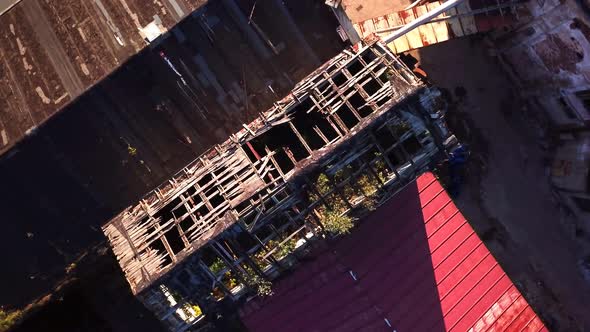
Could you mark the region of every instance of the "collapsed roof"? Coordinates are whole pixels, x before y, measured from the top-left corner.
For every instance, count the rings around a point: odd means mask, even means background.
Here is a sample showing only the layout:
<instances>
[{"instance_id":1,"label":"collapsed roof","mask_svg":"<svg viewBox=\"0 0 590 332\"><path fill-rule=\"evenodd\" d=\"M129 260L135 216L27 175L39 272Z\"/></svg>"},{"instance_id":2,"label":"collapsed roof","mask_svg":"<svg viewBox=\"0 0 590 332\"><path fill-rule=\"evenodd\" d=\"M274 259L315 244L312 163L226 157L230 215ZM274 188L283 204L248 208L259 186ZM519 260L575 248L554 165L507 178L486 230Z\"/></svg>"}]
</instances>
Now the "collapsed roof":
<instances>
[{"instance_id":1,"label":"collapsed roof","mask_svg":"<svg viewBox=\"0 0 590 332\"><path fill-rule=\"evenodd\" d=\"M346 50L323 65L296 86L290 94L225 142L215 147L187 166L173 178L110 221L103 229L133 291L160 319L169 322L172 330L182 330L197 319L179 309L210 301L210 286L230 297L240 297L240 288L232 283L222 287L221 279L232 270L237 274L251 268L269 277L269 260L281 245L298 237L314 237L316 227L322 222L314 222L324 205L334 210L327 197L337 195L345 197L338 214L352 213L380 187L389 186L392 193L409 181L455 140L445 127L442 111L444 107L438 90L426 88L408 68L383 44L375 43L355 51ZM319 191L312 183L318 171L334 181L335 187L317 196L312 193ZM256 239L245 247L232 240L218 242L235 236ZM355 190L342 189L360 181L369 183L368 188ZM221 271L210 266L218 259L226 268ZM251 257L258 256L265 262L253 263ZM218 257L207 262L206 255ZM273 223L269 234L266 225Z\"/></svg>"}]
</instances>

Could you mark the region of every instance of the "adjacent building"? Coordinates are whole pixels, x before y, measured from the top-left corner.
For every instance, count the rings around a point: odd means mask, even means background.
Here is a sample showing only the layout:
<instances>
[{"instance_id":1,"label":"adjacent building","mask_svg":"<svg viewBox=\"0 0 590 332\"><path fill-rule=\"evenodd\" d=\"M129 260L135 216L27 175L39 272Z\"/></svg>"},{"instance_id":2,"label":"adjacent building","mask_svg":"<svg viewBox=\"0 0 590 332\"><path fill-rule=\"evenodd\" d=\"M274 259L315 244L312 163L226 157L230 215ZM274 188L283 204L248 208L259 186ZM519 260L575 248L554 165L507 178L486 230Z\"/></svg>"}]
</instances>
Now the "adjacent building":
<instances>
[{"instance_id":1,"label":"adjacent building","mask_svg":"<svg viewBox=\"0 0 590 332\"><path fill-rule=\"evenodd\" d=\"M532 1L527 4L532 16L516 30L507 34L498 33L495 39L496 53L519 88L518 93L526 99L527 105L517 112L525 116L525 120L540 130L541 141L549 142L543 144L551 154L552 163L550 175L558 197L579 220L575 228L584 232L590 231L589 217L590 213L590 153L588 138L590 127L590 10L587 1Z\"/></svg>"},{"instance_id":2,"label":"adjacent building","mask_svg":"<svg viewBox=\"0 0 590 332\"><path fill-rule=\"evenodd\" d=\"M259 298L246 303L240 312L248 330L253 332L278 331L458 331L549 331L542 322L478 236L432 173L425 173L409 184L389 201L372 214L349 236L325 245L316 247L299 269L278 282L274 287L275 295L266 299Z\"/></svg>"}]
</instances>

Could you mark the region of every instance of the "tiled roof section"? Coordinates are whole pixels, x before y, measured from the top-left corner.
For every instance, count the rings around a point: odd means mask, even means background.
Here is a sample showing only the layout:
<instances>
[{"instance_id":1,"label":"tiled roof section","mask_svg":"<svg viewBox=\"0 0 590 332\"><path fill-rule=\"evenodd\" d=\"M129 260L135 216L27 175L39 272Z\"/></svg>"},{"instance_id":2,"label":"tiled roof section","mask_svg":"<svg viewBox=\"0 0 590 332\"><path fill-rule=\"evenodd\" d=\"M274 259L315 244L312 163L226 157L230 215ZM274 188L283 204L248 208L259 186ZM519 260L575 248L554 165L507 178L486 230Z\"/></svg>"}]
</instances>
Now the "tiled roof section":
<instances>
[{"instance_id":1,"label":"tiled roof section","mask_svg":"<svg viewBox=\"0 0 590 332\"><path fill-rule=\"evenodd\" d=\"M273 285L275 295L265 299L256 299L245 304L241 311L244 322L251 331L394 331L548 331L482 242L431 172L421 176L389 202L367 218L352 234L312 252L308 262L304 263L291 275Z\"/></svg>"}]
</instances>

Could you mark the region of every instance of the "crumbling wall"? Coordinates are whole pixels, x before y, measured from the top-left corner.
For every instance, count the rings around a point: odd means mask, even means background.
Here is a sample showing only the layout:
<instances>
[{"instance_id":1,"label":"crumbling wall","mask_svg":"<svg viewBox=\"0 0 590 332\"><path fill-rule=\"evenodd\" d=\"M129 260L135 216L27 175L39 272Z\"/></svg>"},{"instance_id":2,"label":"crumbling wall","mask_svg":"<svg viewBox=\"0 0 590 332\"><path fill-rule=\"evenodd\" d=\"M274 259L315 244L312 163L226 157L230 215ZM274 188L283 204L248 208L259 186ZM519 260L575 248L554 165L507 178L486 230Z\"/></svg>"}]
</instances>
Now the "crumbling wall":
<instances>
[{"instance_id":1,"label":"crumbling wall","mask_svg":"<svg viewBox=\"0 0 590 332\"><path fill-rule=\"evenodd\" d=\"M590 119L590 112L572 96L575 92L590 89L590 21L587 15L575 1L531 1L529 4L533 17L530 22L498 39L498 50L504 61L520 86L522 95L527 98L535 98L557 127L584 126Z\"/></svg>"},{"instance_id":2,"label":"crumbling wall","mask_svg":"<svg viewBox=\"0 0 590 332\"><path fill-rule=\"evenodd\" d=\"M579 222L572 223L577 230L588 230L587 219L590 189L587 185L590 175L588 168L587 134L590 123L590 21L585 2L567 0L565 1L531 1L530 5L534 18L515 32L511 32L499 40L498 44L501 57L520 89L519 94L527 100L533 111L545 113L550 121L548 128L553 133L552 137L556 147L553 163L549 173L557 198L565 209L578 216Z\"/></svg>"}]
</instances>

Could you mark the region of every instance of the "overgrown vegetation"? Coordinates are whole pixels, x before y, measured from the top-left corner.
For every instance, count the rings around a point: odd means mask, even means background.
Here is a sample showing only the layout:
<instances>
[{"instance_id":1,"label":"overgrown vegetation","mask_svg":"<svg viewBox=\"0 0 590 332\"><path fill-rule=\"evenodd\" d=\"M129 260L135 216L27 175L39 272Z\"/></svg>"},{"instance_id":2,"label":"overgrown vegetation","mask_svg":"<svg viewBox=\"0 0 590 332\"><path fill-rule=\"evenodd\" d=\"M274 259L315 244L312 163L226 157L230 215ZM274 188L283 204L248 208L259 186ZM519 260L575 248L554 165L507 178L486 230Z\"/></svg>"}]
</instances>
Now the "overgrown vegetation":
<instances>
[{"instance_id":1,"label":"overgrown vegetation","mask_svg":"<svg viewBox=\"0 0 590 332\"><path fill-rule=\"evenodd\" d=\"M238 281L234 276L230 269L224 273L220 281L225 285L226 288L230 290L234 288L239 285ZM228 267L221 258L217 257L213 263L209 267L212 273L217 276L222 271Z\"/></svg>"},{"instance_id":2,"label":"overgrown vegetation","mask_svg":"<svg viewBox=\"0 0 590 332\"><path fill-rule=\"evenodd\" d=\"M255 292L259 296L264 297L273 295L272 286L272 282L262 277L249 267L245 267L246 272L243 277L245 283L247 287Z\"/></svg>"},{"instance_id":3,"label":"overgrown vegetation","mask_svg":"<svg viewBox=\"0 0 590 332\"><path fill-rule=\"evenodd\" d=\"M335 211L328 210L325 211L322 219L322 223L324 226L325 231L337 235L346 234L350 232L354 225L352 218L345 214L341 214Z\"/></svg>"},{"instance_id":4,"label":"overgrown vegetation","mask_svg":"<svg viewBox=\"0 0 590 332\"><path fill-rule=\"evenodd\" d=\"M237 280L233 275L232 273L228 271L228 272L225 273L223 278L223 282L227 289L231 290L239 285L238 281Z\"/></svg>"},{"instance_id":5,"label":"overgrown vegetation","mask_svg":"<svg viewBox=\"0 0 590 332\"><path fill-rule=\"evenodd\" d=\"M266 259L263 257L266 255L266 251L265 250L261 250L251 257L254 262L261 268L264 268L269 265L270 262Z\"/></svg>"},{"instance_id":6,"label":"overgrown vegetation","mask_svg":"<svg viewBox=\"0 0 590 332\"><path fill-rule=\"evenodd\" d=\"M226 265L221 258L217 257L213 263L209 266L209 268L214 275L216 275L224 269L226 268Z\"/></svg>"},{"instance_id":7,"label":"overgrown vegetation","mask_svg":"<svg viewBox=\"0 0 590 332\"><path fill-rule=\"evenodd\" d=\"M290 239L279 245L276 252L278 257L282 258L293 252L295 249L296 244L296 240L294 239Z\"/></svg>"},{"instance_id":8,"label":"overgrown vegetation","mask_svg":"<svg viewBox=\"0 0 590 332\"><path fill-rule=\"evenodd\" d=\"M362 174L364 175L359 176L357 180L358 185L366 197L362 204L367 210L371 211L375 210L376 206L377 195L380 185L379 181L374 177L367 174Z\"/></svg>"},{"instance_id":9,"label":"overgrown vegetation","mask_svg":"<svg viewBox=\"0 0 590 332\"><path fill-rule=\"evenodd\" d=\"M322 172L317 178L315 182L315 186L317 190L324 198L325 202L329 205L329 209L334 211L343 212L347 209L346 203L342 197L335 191L329 194L328 194L333 188L331 181L327 175ZM311 201L316 201L320 198L317 194L312 192L310 195ZM324 208L319 206L320 214Z\"/></svg>"},{"instance_id":10,"label":"overgrown vegetation","mask_svg":"<svg viewBox=\"0 0 590 332\"><path fill-rule=\"evenodd\" d=\"M129 155L133 157L137 155L137 149L129 144L128 143L127 150Z\"/></svg>"},{"instance_id":11,"label":"overgrown vegetation","mask_svg":"<svg viewBox=\"0 0 590 332\"><path fill-rule=\"evenodd\" d=\"M318 192L323 196L328 207L321 205L316 208L316 210L320 216L320 220L326 232L337 235L348 233L353 226L352 218L342 214L347 210L347 205L343 198L336 192L329 193L333 187L331 181L327 175L322 172L317 178L315 182L315 186ZM316 201L320 198L314 191L309 194L310 201ZM353 189L348 192L352 195ZM341 173L339 176L343 176Z\"/></svg>"},{"instance_id":12,"label":"overgrown vegetation","mask_svg":"<svg viewBox=\"0 0 590 332\"><path fill-rule=\"evenodd\" d=\"M381 182L386 182L388 178L389 171L386 164L383 159L384 158L379 158L374 164L373 166L376 173L379 178ZM375 157L380 157L383 155L379 152L375 152Z\"/></svg>"},{"instance_id":13,"label":"overgrown vegetation","mask_svg":"<svg viewBox=\"0 0 590 332\"><path fill-rule=\"evenodd\" d=\"M295 250L296 243L296 239L289 239L283 243L279 243L279 241L275 240L271 240L266 243L266 245L270 250L275 249L272 254L275 259L279 260L291 253ZM258 266L262 266L266 265L267 261L262 259L262 258L267 252L262 250L254 256L256 262L261 264Z\"/></svg>"},{"instance_id":14,"label":"overgrown vegetation","mask_svg":"<svg viewBox=\"0 0 590 332\"><path fill-rule=\"evenodd\" d=\"M21 311L16 310L14 311L5 311L4 309L0 309L0 331L7 331L17 323L21 316Z\"/></svg>"},{"instance_id":15,"label":"overgrown vegetation","mask_svg":"<svg viewBox=\"0 0 590 332\"><path fill-rule=\"evenodd\" d=\"M312 191L308 195L310 201L316 201L320 199L318 193L323 196L327 206L321 205L315 209L326 232L337 235L343 234L347 234L354 225L353 218L346 214L349 207L347 201L356 205L361 198L361 206L370 211L375 209L377 202L378 191L381 186L381 182L386 181L388 172L387 167L381 158L373 164L376 175L376 177L367 171L346 183L346 180L352 177L354 172L353 168L349 165L340 169L334 174L333 181L324 173L319 174L316 179L314 184L317 190L317 193ZM340 189L340 193L335 191L331 193L333 187L333 183L341 183Z\"/></svg>"},{"instance_id":16,"label":"overgrown vegetation","mask_svg":"<svg viewBox=\"0 0 590 332\"><path fill-rule=\"evenodd\" d=\"M245 286L260 296L267 296L272 295L272 283L257 273L250 267L243 264L244 272L239 273L241 278L243 281ZM225 287L230 290L240 285L240 283L230 270L224 273L222 278L222 282ZM223 270L226 266L218 257L211 265L209 268L217 274ZM291 241L288 241L278 248L286 255L294 249L294 242L291 249ZM212 296L217 299L222 299L225 295L220 287L216 287L212 292ZM193 307L192 309L200 315L200 307L198 311Z\"/></svg>"},{"instance_id":17,"label":"overgrown vegetation","mask_svg":"<svg viewBox=\"0 0 590 332\"><path fill-rule=\"evenodd\" d=\"M193 304L187 303L182 306L182 309L184 313L189 319L193 318L197 318L202 315L202 311L200 307L196 304Z\"/></svg>"},{"instance_id":18,"label":"overgrown vegetation","mask_svg":"<svg viewBox=\"0 0 590 332\"><path fill-rule=\"evenodd\" d=\"M193 304L191 307L194 312L196 317L198 317L202 315L202 311L200 307L201 306L195 305Z\"/></svg>"}]
</instances>

